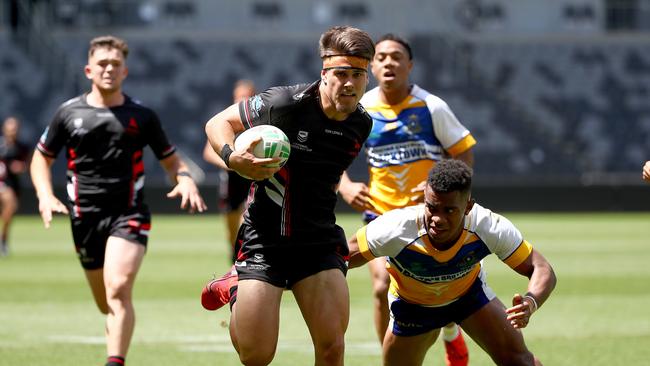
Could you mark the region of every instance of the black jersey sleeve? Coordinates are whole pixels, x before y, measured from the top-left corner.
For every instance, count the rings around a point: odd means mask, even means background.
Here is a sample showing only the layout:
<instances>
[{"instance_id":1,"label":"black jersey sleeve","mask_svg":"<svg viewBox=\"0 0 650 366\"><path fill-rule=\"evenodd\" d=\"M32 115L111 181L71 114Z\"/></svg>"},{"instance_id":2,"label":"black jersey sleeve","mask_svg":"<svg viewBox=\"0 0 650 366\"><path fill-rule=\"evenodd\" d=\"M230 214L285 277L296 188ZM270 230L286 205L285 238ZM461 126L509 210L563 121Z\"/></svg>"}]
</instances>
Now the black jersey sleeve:
<instances>
[{"instance_id":1,"label":"black jersey sleeve","mask_svg":"<svg viewBox=\"0 0 650 366\"><path fill-rule=\"evenodd\" d=\"M157 115L154 111L150 111L150 116L147 120L145 128L145 134L147 143L151 148L157 158L160 160L164 159L172 155L177 150L169 141L163 129L160 121Z\"/></svg>"},{"instance_id":2,"label":"black jersey sleeve","mask_svg":"<svg viewBox=\"0 0 650 366\"><path fill-rule=\"evenodd\" d=\"M41 136L37 145L37 149L46 156L53 158L55 158L64 146L69 137L67 129L65 128L66 114L67 116L66 108L62 105L56 112L52 120Z\"/></svg>"},{"instance_id":3,"label":"black jersey sleeve","mask_svg":"<svg viewBox=\"0 0 650 366\"><path fill-rule=\"evenodd\" d=\"M240 102L238 106L241 120L246 129L259 125L269 124L273 124L282 118L282 115L289 112L292 108L300 102L304 95L314 87L315 84L302 84L291 86L284 86L272 87L261 93Z\"/></svg>"}]
</instances>

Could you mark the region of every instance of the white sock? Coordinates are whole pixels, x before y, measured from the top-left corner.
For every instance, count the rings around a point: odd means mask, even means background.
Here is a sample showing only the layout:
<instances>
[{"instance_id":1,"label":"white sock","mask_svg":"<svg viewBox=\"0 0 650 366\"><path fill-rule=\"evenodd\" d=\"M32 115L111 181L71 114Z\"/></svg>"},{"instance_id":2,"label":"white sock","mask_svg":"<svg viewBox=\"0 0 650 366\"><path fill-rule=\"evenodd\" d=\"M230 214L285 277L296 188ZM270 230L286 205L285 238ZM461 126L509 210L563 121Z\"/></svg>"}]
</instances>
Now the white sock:
<instances>
[{"instance_id":1,"label":"white sock","mask_svg":"<svg viewBox=\"0 0 650 366\"><path fill-rule=\"evenodd\" d=\"M453 324L453 327L443 327L442 332L442 337L444 341L449 342L453 341L458 335L460 331L460 329L457 324Z\"/></svg>"}]
</instances>

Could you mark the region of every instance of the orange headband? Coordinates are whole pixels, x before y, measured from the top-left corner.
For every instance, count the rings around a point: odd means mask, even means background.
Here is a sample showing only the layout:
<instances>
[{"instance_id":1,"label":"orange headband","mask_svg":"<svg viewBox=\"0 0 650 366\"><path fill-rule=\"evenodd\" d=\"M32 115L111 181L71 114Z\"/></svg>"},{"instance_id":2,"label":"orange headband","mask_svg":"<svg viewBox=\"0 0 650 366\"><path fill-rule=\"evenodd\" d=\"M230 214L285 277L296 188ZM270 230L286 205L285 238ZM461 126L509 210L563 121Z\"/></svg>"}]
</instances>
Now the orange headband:
<instances>
[{"instance_id":1,"label":"orange headband","mask_svg":"<svg viewBox=\"0 0 650 366\"><path fill-rule=\"evenodd\" d=\"M325 56L323 59L323 70L336 69L356 69L364 71L367 71L369 60L361 57L345 55L333 55L329 56Z\"/></svg>"}]
</instances>

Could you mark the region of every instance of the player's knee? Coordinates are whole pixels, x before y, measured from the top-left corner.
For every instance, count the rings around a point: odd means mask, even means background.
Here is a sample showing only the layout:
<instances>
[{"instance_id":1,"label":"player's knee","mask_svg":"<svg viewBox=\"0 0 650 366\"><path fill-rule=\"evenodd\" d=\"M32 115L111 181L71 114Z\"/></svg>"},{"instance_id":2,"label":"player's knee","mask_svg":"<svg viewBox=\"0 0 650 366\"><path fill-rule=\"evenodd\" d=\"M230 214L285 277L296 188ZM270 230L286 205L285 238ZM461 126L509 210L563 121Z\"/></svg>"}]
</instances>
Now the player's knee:
<instances>
[{"instance_id":1,"label":"player's knee","mask_svg":"<svg viewBox=\"0 0 650 366\"><path fill-rule=\"evenodd\" d=\"M517 366L536 366L535 359L532 353L526 350L520 351L504 349L496 355L493 355L493 359L495 363L500 365Z\"/></svg>"},{"instance_id":2,"label":"player's knee","mask_svg":"<svg viewBox=\"0 0 650 366\"><path fill-rule=\"evenodd\" d=\"M386 299L389 287L389 282L384 281L380 279L375 278L374 280L373 278L373 296L378 299L384 300Z\"/></svg>"},{"instance_id":3,"label":"player's knee","mask_svg":"<svg viewBox=\"0 0 650 366\"><path fill-rule=\"evenodd\" d=\"M126 301L130 301L131 297L131 285L126 281L121 281L112 281L106 284L106 291L107 299L112 300L116 300L125 302Z\"/></svg>"},{"instance_id":4,"label":"player's knee","mask_svg":"<svg viewBox=\"0 0 650 366\"><path fill-rule=\"evenodd\" d=\"M258 347L246 348L248 347L241 347L239 350L239 355L240 361L243 365L250 366L267 365L271 363L274 357L275 353L275 347L265 347L259 344Z\"/></svg>"},{"instance_id":5,"label":"player's knee","mask_svg":"<svg viewBox=\"0 0 650 366\"><path fill-rule=\"evenodd\" d=\"M315 345L317 358L323 361L322 364L326 364L330 365L341 364L344 354L344 341L343 337L340 337L327 342L320 342Z\"/></svg>"}]
</instances>

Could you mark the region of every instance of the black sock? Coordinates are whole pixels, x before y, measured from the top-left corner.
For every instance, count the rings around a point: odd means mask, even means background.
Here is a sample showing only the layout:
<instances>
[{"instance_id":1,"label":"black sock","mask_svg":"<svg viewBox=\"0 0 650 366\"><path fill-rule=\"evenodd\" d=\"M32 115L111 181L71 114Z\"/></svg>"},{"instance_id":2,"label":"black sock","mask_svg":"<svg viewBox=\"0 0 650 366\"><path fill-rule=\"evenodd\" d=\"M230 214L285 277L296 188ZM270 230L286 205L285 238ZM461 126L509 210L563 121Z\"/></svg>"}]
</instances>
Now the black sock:
<instances>
[{"instance_id":1,"label":"black sock","mask_svg":"<svg viewBox=\"0 0 650 366\"><path fill-rule=\"evenodd\" d=\"M105 366L124 366L125 364L125 358L120 356L110 356L107 358L107 362Z\"/></svg>"}]
</instances>

